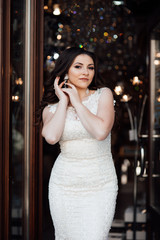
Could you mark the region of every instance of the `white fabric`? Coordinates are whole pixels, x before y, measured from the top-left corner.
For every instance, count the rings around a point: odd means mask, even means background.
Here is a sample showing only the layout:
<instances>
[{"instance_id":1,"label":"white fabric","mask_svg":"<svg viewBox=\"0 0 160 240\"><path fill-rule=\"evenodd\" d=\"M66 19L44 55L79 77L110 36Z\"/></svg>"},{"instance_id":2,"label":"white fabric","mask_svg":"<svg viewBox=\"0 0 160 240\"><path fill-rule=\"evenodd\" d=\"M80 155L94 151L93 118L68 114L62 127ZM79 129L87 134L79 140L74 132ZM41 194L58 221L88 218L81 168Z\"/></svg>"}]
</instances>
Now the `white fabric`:
<instances>
[{"instance_id":1,"label":"white fabric","mask_svg":"<svg viewBox=\"0 0 160 240\"><path fill-rule=\"evenodd\" d=\"M105 140L99 141L93 138L86 130L81 123L73 107L68 107L65 125L63 133L60 142L61 153L56 160L52 169L49 184L49 200L50 210L55 230L55 234L56 240L106 240L110 229L114 214L118 187L117 184L117 178L111 152L111 140L110 133ZM97 90L82 103L93 113L96 114L98 106L98 100L104 88L102 88ZM49 105L50 112L55 112L57 104Z\"/></svg>"}]
</instances>

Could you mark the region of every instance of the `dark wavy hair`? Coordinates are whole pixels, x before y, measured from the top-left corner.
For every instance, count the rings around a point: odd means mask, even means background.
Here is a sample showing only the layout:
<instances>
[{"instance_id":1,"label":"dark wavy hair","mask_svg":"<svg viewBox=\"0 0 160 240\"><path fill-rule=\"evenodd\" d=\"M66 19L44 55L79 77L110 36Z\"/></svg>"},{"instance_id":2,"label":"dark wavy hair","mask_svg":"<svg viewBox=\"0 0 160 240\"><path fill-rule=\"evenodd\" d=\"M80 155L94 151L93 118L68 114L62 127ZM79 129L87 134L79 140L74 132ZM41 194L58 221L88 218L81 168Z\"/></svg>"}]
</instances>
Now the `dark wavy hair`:
<instances>
[{"instance_id":1,"label":"dark wavy hair","mask_svg":"<svg viewBox=\"0 0 160 240\"><path fill-rule=\"evenodd\" d=\"M95 54L86 50L82 48L75 47L71 47L63 51L60 55L55 64L54 70L51 73L50 77L45 81L44 82L44 90L42 100L39 108L36 114L36 118L39 123L41 122L42 118L42 112L45 106L52 103L52 104L58 102L59 100L55 93L54 86L54 82L56 77L59 76L60 78L59 83L60 83L65 80L64 79L65 74L67 74L70 67L77 56L83 54L90 56L93 60L95 69L95 74L91 83L88 88L91 89L96 89L100 87L104 86L102 79L100 77L96 77L100 74L98 74L97 65L97 60Z\"/></svg>"}]
</instances>

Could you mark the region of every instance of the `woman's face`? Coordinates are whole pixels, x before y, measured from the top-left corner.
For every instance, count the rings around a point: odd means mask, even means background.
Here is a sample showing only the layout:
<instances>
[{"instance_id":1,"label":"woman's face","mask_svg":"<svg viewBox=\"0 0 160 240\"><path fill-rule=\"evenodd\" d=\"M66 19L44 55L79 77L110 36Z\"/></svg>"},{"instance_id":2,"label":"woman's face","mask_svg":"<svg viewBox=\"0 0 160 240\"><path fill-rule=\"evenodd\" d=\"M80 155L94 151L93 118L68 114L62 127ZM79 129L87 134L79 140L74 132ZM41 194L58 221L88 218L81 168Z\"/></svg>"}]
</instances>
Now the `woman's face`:
<instances>
[{"instance_id":1,"label":"woman's face","mask_svg":"<svg viewBox=\"0 0 160 240\"><path fill-rule=\"evenodd\" d=\"M79 54L74 60L72 64L69 69L68 74L69 79L68 82L72 84L76 87L82 89L82 88L86 88L89 86L93 79L95 73L94 66L95 68L94 64L93 59L89 56L85 54Z\"/></svg>"}]
</instances>

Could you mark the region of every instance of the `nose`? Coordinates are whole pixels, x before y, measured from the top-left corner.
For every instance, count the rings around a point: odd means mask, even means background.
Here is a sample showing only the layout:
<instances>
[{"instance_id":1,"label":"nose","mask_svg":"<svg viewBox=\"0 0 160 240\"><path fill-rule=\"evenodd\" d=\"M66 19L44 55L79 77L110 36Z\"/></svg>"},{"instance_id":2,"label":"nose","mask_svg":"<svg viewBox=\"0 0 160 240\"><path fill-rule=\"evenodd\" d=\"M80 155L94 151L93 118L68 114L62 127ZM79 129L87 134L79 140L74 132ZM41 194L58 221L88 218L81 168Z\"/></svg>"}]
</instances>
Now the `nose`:
<instances>
[{"instance_id":1,"label":"nose","mask_svg":"<svg viewBox=\"0 0 160 240\"><path fill-rule=\"evenodd\" d=\"M90 74L89 73L88 68L84 68L83 70L83 74L86 75Z\"/></svg>"}]
</instances>

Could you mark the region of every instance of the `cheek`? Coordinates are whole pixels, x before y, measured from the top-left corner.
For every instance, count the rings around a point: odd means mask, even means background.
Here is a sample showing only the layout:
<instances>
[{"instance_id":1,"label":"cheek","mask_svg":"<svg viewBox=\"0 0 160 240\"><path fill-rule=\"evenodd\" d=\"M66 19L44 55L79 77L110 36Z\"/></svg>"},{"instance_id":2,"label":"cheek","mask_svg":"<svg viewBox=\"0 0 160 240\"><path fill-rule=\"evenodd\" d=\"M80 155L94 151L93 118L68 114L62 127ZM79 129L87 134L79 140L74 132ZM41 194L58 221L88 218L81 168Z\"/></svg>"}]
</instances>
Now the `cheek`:
<instances>
[{"instance_id":1,"label":"cheek","mask_svg":"<svg viewBox=\"0 0 160 240\"><path fill-rule=\"evenodd\" d=\"M90 75L93 80L95 73L96 72L91 72L91 75Z\"/></svg>"},{"instance_id":2,"label":"cheek","mask_svg":"<svg viewBox=\"0 0 160 240\"><path fill-rule=\"evenodd\" d=\"M77 69L70 69L69 73L68 71L68 76L70 76L70 78L71 78L78 75L77 71L75 70Z\"/></svg>"}]
</instances>

